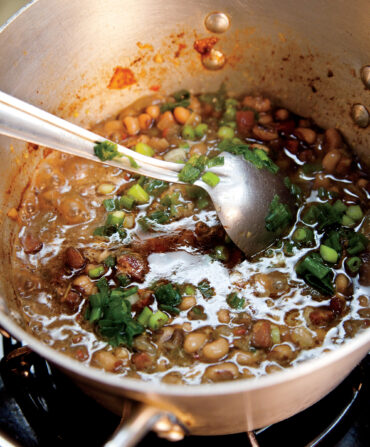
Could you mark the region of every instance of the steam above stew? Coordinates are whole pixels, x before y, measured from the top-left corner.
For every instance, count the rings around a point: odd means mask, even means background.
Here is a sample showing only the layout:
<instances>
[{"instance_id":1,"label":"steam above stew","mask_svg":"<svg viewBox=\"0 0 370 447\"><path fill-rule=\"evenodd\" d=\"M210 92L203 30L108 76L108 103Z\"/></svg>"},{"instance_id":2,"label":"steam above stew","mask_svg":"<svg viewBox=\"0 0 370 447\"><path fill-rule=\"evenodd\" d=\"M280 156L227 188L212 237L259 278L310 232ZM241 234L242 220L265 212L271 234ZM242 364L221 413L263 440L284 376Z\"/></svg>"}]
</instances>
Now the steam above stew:
<instances>
[{"instance_id":1,"label":"steam above stew","mask_svg":"<svg viewBox=\"0 0 370 447\"><path fill-rule=\"evenodd\" d=\"M112 118L96 125L93 130L113 142L120 143L142 154L184 164L181 174L188 185L169 184L52 151L37 167L19 210L20 229L14 245L13 282L28 330L52 347L82 362L124 376L169 383L192 384L253 377L275 372L330 351L369 326L370 316L369 291L370 282L368 241L370 226L368 207L370 184L367 174L336 129L321 130L310 119L298 117L286 109L273 106L268 98L249 96L234 99L221 87L218 92L193 96L184 89L168 97L158 95L142 98ZM217 178L204 172L208 167L223 164L219 154L225 150L241 156L240 160L283 176L297 206L297 216L287 215L277 196L272 203L265 223L267 229L280 231L281 237L269 248L249 259L231 242L218 220L207 192L191 184L200 177L213 187L218 183ZM95 148L99 158L115 157L114 144L104 143Z\"/></svg>"}]
</instances>

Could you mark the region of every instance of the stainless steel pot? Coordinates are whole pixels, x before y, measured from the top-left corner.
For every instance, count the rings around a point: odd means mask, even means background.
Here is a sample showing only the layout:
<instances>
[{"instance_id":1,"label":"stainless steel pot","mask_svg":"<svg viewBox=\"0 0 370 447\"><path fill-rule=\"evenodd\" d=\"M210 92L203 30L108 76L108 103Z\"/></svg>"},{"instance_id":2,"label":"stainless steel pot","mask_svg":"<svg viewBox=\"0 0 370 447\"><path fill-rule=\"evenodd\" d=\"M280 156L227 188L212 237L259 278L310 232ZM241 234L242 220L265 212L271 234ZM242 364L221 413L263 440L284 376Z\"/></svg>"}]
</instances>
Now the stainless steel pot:
<instances>
[{"instance_id":1,"label":"stainless steel pot","mask_svg":"<svg viewBox=\"0 0 370 447\"><path fill-rule=\"evenodd\" d=\"M36 0L0 32L0 89L84 126L116 112L134 99L160 86L163 91L173 91L181 86L198 91L216 89L223 80L235 92L260 92L268 95L299 114L312 116L320 126L338 126L365 162L370 163L370 132L366 125L370 108L369 81L369 67L370 41L368 21L370 5L366 0L340 3L320 0L276 2L272 0L225 1L219 0L176 1L124 0ZM31 348L61 368L91 394L114 411L121 411L124 397L152 405L140 411L130 428L115 438L133 441L138 425L147 427L167 411L173 414L192 434L222 434L239 432L264 426L291 416L316 402L342 381L367 352L370 346L370 332L365 332L335 351L291 369L258 379L190 387L148 383L122 378L97 370L87 368L42 344L24 330L16 305L16 299L9 277L11 246L16 227L5 215L8 209L19 204L21 195L37 162L43 155L42 150L28 152L24 144L1 138L2 162L0 166L1 210L0 248L2 272L0 286L0 324L16 337L27 342ZM220 39L216 46L226 57L226 64L222 69L211 71L205 69L193 47L194 39L217 35ZM132 87L119 90L107 89L108 83L116 66L130 67L137 81ZM228 30L218 34L211 33L205 26L205 19L211 12L223 12L230 23ZM162 418L156 429L167 428ZM176 428L169 432L176 439Z\"/></svg>"}]
</instances>

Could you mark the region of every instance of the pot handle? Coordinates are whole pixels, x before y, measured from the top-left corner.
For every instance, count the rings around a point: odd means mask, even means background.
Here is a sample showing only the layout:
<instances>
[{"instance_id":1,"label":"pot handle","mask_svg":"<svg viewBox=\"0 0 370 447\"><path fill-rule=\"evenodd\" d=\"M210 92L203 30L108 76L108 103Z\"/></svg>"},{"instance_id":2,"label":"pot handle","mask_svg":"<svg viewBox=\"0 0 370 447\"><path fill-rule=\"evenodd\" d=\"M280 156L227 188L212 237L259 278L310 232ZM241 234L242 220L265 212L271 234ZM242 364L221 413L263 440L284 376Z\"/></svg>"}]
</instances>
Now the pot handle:
<instances>
[{"instance_id":1,"label":"pot handle","mask_svg":"<svg viewBox=\"0 0 370 447\"><path fill-rule=\"evenodd\" d=\"M103 447L133 447L151 430L155 431L159 437L165 438L170 441L178 441L183 439L187 431L183 424L171 413L163 409L148 405L140 404L133 410L128 419L122 419L121 423L110 439L106 443Z\"/></svg>"}]
</instances>

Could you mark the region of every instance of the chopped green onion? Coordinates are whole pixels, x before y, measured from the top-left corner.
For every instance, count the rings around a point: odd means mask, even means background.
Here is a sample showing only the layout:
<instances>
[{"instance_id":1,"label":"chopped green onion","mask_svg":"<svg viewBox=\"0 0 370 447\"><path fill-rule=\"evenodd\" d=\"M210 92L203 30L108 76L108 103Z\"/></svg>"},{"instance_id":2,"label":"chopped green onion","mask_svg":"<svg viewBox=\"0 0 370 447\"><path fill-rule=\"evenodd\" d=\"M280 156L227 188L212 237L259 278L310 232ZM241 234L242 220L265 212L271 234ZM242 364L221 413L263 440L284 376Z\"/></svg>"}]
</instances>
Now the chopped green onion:
<instances>
[{"instance_id":1,"label":"chopped green onion","mask_svg":"<svg viewBox=\"0 0 370 447\"><path fill-rule=\"evenodd\" d=\"M137 183L132 186L131 186L127 192L127 195L131 197L137 202L141 204L147 203L149 200L149 194Z\"/></svg>"},{"instance_id":2,"label":"chopped green onion","mask_svg":"<svg viewBox=\"0 0 370 447\"><path fill-rule=\"evenodd\" d=\"M279 344L281 339L280 336L280 331L279 327L273 326L271 328L271 339L273 344Z\"/></svg>"},{"instance_id":3,"label":"chopped green onion","mask_svg":"<svg viewBox=\"0 0 370 447\"><path fill-rule=\"evenodd\" d=\"M338 255L337 251L330 247L322 244L320 247L320 254L323 259L328 262L333 264L337 262L338 260Z\"/></svg>"},{"instance_id":4,"label":"chopped green onion","mask_svg":"<svg viewBox=\"0 0 370 447\"><path fill-rule=\"evenodd\" d=\"M149 328L153 330L157 330L162 327L168 322L169 318L166 314L159 310L152 315L151 315L148 321Z\"/></svg>"},{"instance_id":5,"label":"chopped green onion","mask_svg":"<svg viewBox=\"0 0 370 447\"><path fill-rule=\"evenodd\" d=\"M343 214L342 220L341 222L343 226L352 227L355 225L355 221L350 217L346 214L344 216Z\"/></svg>"},{"instance_id":6,"label":"chopped green onion","mask_svg":"<svg viewBox=\"0 0 370 447\"><path fill-rule=\"evenodd\" d=\"M148 307L144 307L144 308L140 314L137 319L137 321L145 327L147 327L149 322L150 317L154 314L153 313Z\"/></svg>"},{"instance_id":7,"label":"chopped green onion","mask_svg":"<svg viewBox=\"0 0 370 447\"><path fill-rule=\"evenodd\" d=\"M349 270L353 273L357 273L359 270L361 266L362 262L360 258L358 257L352 257L346 260L346 264Z\"/></svg>"},{"instance_id":8,"label":"chopped green onion","mask_svg":"<svg viewBox=\"0 0 370 447\"><path fill-rule=\"evenodd\" d=\"M199 138L203 137L207 132L208 130L208 125L204 123L201 123L197 125L194 130L196 136Z\"/></svg>"},{"instance_id":9,"label":"chopped green onion","mask_svg":"<svg viewBox=\"0 0 370 447\"><path fill-rule=\"evenodd\" d=\"M182 137L185 139L190 140L194 140L195 138L195 132L192 126L188 125L185 125L182 130Z\"/></svg>"},{"instance_id":10,"label":"chopped green onion","mask_svg":"<svg viewBox=\"0 0 370 447\"><path fill-rule=\"evenodd\" d=\"M93 279L94 279L98 278L104 274L104 267L100 265L101 266L98 266L89 270L88 272L88 276Z\"/></svg>"},{"instance_id":11,"label":"chopped green onion","mask_svg":"<svg viewBox=\"0 0 370 447\"><path fill-rule=\"evenodd\" d=\"M113 184L103 183L98 186L97 191L99 194L106 195L111 194L115 189L115 185Z\"/></svg>"},{"instance_id":12,"label":"chopped green onion","mask_svg":"<svg viewBox=\"0 0 370 447\"><path fill-rule=\"evenodd\" d=\"M288 205L284 204L280 202L280 197L277 195L275 195L269 207L268 213L265 219L265 226L268 231L274 232L278 230L283 230L291 221L293 217Z\"/></svg>"},{"instance_id":13,"label":"chopped green onion","mask_svg":"<svg viewBox=\"0 0 370 447\"><path fill-rule=\"evenodd\" d=\"M116 206L115 204L115 200L113 199L105 199L103 202L104 208L105 206L106 211L114 211Z\"/></svg>"},{"instance_id":14,"label":"chopped green onion","mask_svg":"<svg viewBox=\"0 0 370 447\"><path fill-rule=\"evenodd\" d=\"M207 161L207 165L209 168L217 166L223 166L224 164L224 157L213 157Z\"/></svg>"},{"instance_id":15,"label":"chopped green onion","mask_svg":"<svg viewBox=\"0 0 370 447\"><path fill-rule=\"evenodd\" d=\"M196 206L201 210L209 206L209 201L206 197L202 197L197 200Z\"/></svg>"},{"instance_id":16,"label":"chopped green onion","mask_svg":"<svg viewBox=\"0 0 370 447\"><path fill-rule=\"evenodd\" d=\"M208 171L202 175L202 180L207 184L212 187L215 187L220 181L220 180L219 176L210 171Z\"/></svg>"},{"instance_id":17,"label":"chopped green onion","mask_svg":"<svg viewBox=\"0 0 370 447\"><path fill-rule=\"evenodd\" d=\"M294 241L299 243L308 242L312 241L313 237L313 234L311 229L309 228L297 228L294 232L292 237Z\"/></svg>"},{"instance_id":18,"label":"chopped green onion","mask_svg":"<svg viewBox=\"0 0 370 447\"><path fill-rule=\"evenodd\" d=\"M155 153L155 152L149 145L142 142L140 142L136 144L135 149L136 152L146 156L152 157Z\"/></svg>"},{"instance_id":19,"label":"chopped green onion","mask_svg":"<svg viewBox=\"0 0 370 447\"><path fill-rule=\"evenodd\" d=\"M363 217L363 212L360 206L358 205L352 205L347 208L346 213L347 216L354 221L358 221L362 219Z\"/></svg>"},{"instance_id":20,"label":"chopped green onion","mask_svg":"<svg viewBox=\"0 0 370 447\"><path fill-rule=\"evenodd\" d=\"M134 198L127 195L123 195L119 197L118 202L120 208L124 208L128 210L130 210L133 208L135 201L135 199Z\"/></svg>"},{"instance_id":21,"label":"chopped green onion","mask_svg":"<svg viewBox=\"0 0 370 447\"><path fill-rule=\"evenodd\" d=\"M342 201L338 199L333 205L333 209L336 211L340 213L345 213L347 209L347 207Z\"/></svg>"},{"instance_id":22,"label":"chopped green onion","mask_svg":"<svg viewBox=\"0 0 370 447\"><path fill-rule=\"evenodd\" d=\"M114 226L118 227L118 226L122 225L123 222L125 217L125 213L122 211L113 211L113 212L108 214L106 222L106 226Z\"/></svg>"},{"instance_id":23,"label":"chopped green onion","mask_svg":"<svg viewBox=\"0 0 370 447\"><path fill-rule=\"evenodd\" d=\"M128 288L130 289L125 289L122 294L122 297L126 297L125 298L130 296L136 293L137 293L138 289L138 286L134 286L132 287Z\"/></svg>"},{"instance_id":24,"label":"chopped green onion","mask_svg":"<svg viewBox=\"0 0 370 447\"><path fill-rule=\"evenodd\" d=\"M119 281L120 285L124 287L128 285L130 282L130 280L128 276L124 274L121 274L117 276L117 280Z\"/></svg>"},{"instance_id":25,"label":"chopped green onion","mask_svg":"<svg viewBox=\"0 0 370 447\"><path fill-rule=\"evenodd\" d=\"M186 285L184 291L184 295L189 296L194 296L196 293L196 288L194 286L190 285Z\"/></svg>"},{"instance_id":26,"label":"chopped green onion","mask_svg":"<svg viewBox=\"0 0 370 447\"><path fill-rule=\"evenodd\" d=\"M215 246L214 250L213 251L213 257L216 259L223 261L227 261L229 257L229 255L228 251L226 247L221 245L222 246Z\"/></svg>"},{"instance_id":27,"label":"chopped green onion","mask_svg":"<svg viewBox=\"0 0 370 447\"><path fill-rule=\"evenodd\" d=\"M219 138L224 139L230 139L234 137L234 131L231 127L225 126L221 126L218 130L217 134Z\"/></svg>"}]
</instances>

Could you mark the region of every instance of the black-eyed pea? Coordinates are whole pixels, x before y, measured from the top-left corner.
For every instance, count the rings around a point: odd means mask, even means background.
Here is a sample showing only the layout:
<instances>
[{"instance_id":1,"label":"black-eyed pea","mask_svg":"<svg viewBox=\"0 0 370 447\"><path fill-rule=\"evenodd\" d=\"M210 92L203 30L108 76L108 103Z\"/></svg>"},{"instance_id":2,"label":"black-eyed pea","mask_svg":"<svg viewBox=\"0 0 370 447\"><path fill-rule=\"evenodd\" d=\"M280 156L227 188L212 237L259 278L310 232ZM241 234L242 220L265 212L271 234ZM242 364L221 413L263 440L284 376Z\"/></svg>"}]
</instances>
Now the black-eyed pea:
<instances>
[{"instance_id":1,"label":"black-eyed pea","mask_svg":"<svg viewBox=\"0 0 370 447\"><path fill-rule=\"evenodd\" d=\"M169 128L175 124L175 120L173 115L171 111L167 111L160 115L160 116L158 120L157 127L158 129L162 131L167 128Z\"/></svg>"},{"instance_id":2,"label":"black-eyed pea","mask_svg":"<svg viewBox=\"0 0 370 447\"><path fill-rule=\"evenodd\" d=\"M214 341L206 344L202 350L202 354L203 358L207 361L214 362L219 360L228 354L229 350L229 345L228 341L224 338L220 337Z\"/></svg>"},{"instance_id":3,"label":"black-eyed pea","mask_svg":"<svg viewBox=\"0 0 370 447\"><path fill-rule=\"evenodd\" d=\"M225 362L220 364L209 366L205 371L203 377L203 381L207 381L216 382L235 379L239 376L239 370L237 366L233 363L229 362Z\"/></svg>"},{"instance_id":4,"label":"black-eyed pea","mask_svg":"<svg viewBox=\"0 0 370 447\"><path fill-rule=\"evenodd\" d=\"M171 384L183 384L184 382L182 377L180 373L178 372L171 372L167 374L160 380L164 383Z\"/></svg>"},{"instance_id":5,"label":"black-eyed pea","mask_svg":"<svg viewBox=\"0 0 370 447\"><path fill-rule=\"evenodd\" d=\"M305 141L308 144L312 144L316 141L316 137L317 135L315 131L309 128L296 128L294 132L300 139Z\"/></svg>"},{"instance_id":6,"label":"black-eyed pea","mask_svg":"<svg viewBox=\"0 0 370 447\"><path fill-rule=\"evenodd\" d=\"M325 171L329 173L334 173L337 165L339 162L341 158L341 154L338 150L334 149L330 151L329 151L324 157L322 161L322 166Z\"/></svg>"},{"instance_id":7,"label":"black-eyed pea","mask_svg":"<svg viewBox=\"0 0 370 447\"><path fill-rule=\"evenodd\" d=\"M140 130L145 130L149 129L153 121L153 118L147 113L143 113L138 116L138 118Z\"/></svg>"},{"instance_id":8,"label":"black-eyed pea","mask_svg":"<svg viewBox=\"0 0 370 447\"><path fill-rule=\"evenodd\" d=\"M229 323L230 321L230 311L227 309L220 309L217 314L218 318L218 321L221 323Z\"/></svg>"},{"instance_id":9,"label":"black-eyed pea","mask_svg":"<svg viewBox=\"0 0 370 447\"><path fill-rule=\"evenodd\" d=\"M140 127L138 117L128 116L123 119L123 124L124 122L127 131L130 136L135 135L140 131Z\"/></svg>"},{"instance_id":10,"label":"black-eyed pea","mask_svg":"<svg viewBox=\"0 0 370 447\"><path fill-rule=\"evenodd\" d=\"M265 128L257 125L255 125L252 130L254 136L263 141L271 141L278 138L278 134L276 130L274 129Z\"/></svg>"},{"instance_id":11,"label":"black-eyed pea","mask_svg":"<svg viewBox=\"0 0 370 447\"><path fill-rule=\"evenodd\" d=\"M196 305L196 298L193 296L185 296L182 300L179 306L180 310L187 310L191 308Z\"/></svg>"},{"instance_id":12,"label":"black-eyed pea","mask_svg":"<svg viewBox=\"0 0 370 447\"><path fill-rule=\"evenodd\" d=\"M199 332L191 332L185 336L184 345L183 345L185 352L191 354L196 352L199 351L206 341L207 337L205 333Z\"/></svg>"},{"instance_id":13,"label":"black-eyed pea","mask_svg":"<svg viewBox=\"0 0 370 447\"><path fill-rule=\"evenodd\" d=\"M74 279L72 284L77 288L81 290L85 295L91 295L97 293L97 289L95 285L87 275L81 275Z\"/></svg>"},{"instance_id":14,"label":"black-eyed pea","mask_svg":"<svg viewBox=\"0 0 370 447\"><path fill-rule=\"evenodd\" d=\"M111 352L103 350L94 353L92 357L92 361L93 365L110 372L112 372L116 369L117 365L117 361L119 365L122 362Z\"/></svg>"},{"instance_id":15,"label":"black-eyed pea","mask_svg":"<svg viewBox=\"0 0 370 447\"><path fill-rule=\"evenodd\" d=\"M280 364L285 365L289 363L295 356L294 352L291 347L287 344L280 344L282 345L277 345L268 353L267 357L269 360L278 362Z\"/></svg>"},{"instance_id":16,"label":"black-eyed pea","mask_svg":"<svg viewBox=\"0 0 370 447\"><path fill-rule=\"evenodd\" d=\"M275 113L275 118L280 121L283 121L288 119L289 117L289 113L287 109L278 109Z\"/></svg>"},{"instance_id":17,"label":"black-eyed pea","mask_svg":"<svg viewBox=\"0 0 370 447\"><path fill-rule=\"evenodd\" d=\"M282 368L276 365L268 365L265 370L267 374L271 374L277 372L282 371Z\"/></svg>"},{"instance_id":18,"label":"black-eyed pea","mask_svg":"<svg viewBox=\"0 0 370 447\"><path fill-rule=\"evenodd\" d=\"M175 118L177 122L181 124L185 124L189 118L191 114L191 111L188 109L184 107L176 107L173 113Z\"/></svg>"},{"instance_id":19,"label":"black-eyed pea","mask_svg":"<svg viewBox=\"0 0 370 447\"><path fill-rule=\"evenodd\" d=\"M297 327L292 330L291 337L294 343L303 349L307 349L311 348L315 346L315 340L313 335L309 329L302 327Z\"/></svg>"},{"instance_id":20,"label":"black-eyed pea","mask_svg":"<svg viewBox=\"0 0 370 447\"><path fill-rule=\"evenodd\" d=\"M153 106L148 106L145 111L149 115L154 119L157 119L159 117L160 113L160 107L156 105L151 105Z\"/></svg>"},{"instance_id":21,"label":"black-eyed pea","mask_svg":"<svg viewBox=\"0 0 370 447\"><path fill-rule=\"evenodd\" d=\"M325 145L327 149L334 149L339 148L343 145L343 141L340 133L337 129L333 128L325 130Z\"/></svg>"},{"instance_id":22,"label":"black-eyed pea","mask_svg":"<svg viewBox=\"0 0 370 447\"><path fill-rule=\"evenodd\" d=\"M335 280L335 286L336 292L344 294L349 284L349 281L346 275L342 274L338 274Z\"/></svg>"},{"instance_id":23,"label":"black-eyed pea","mask_svg":"<svg viewBox=\"0 0 370 447\"><path fill-rule=\"evenodd\" d=\"M245 366L256 366L259 362L259 356L254 352L247 352L241 351L237 353L235 358L238 364Z\"/></svg>"}]
</instances>

